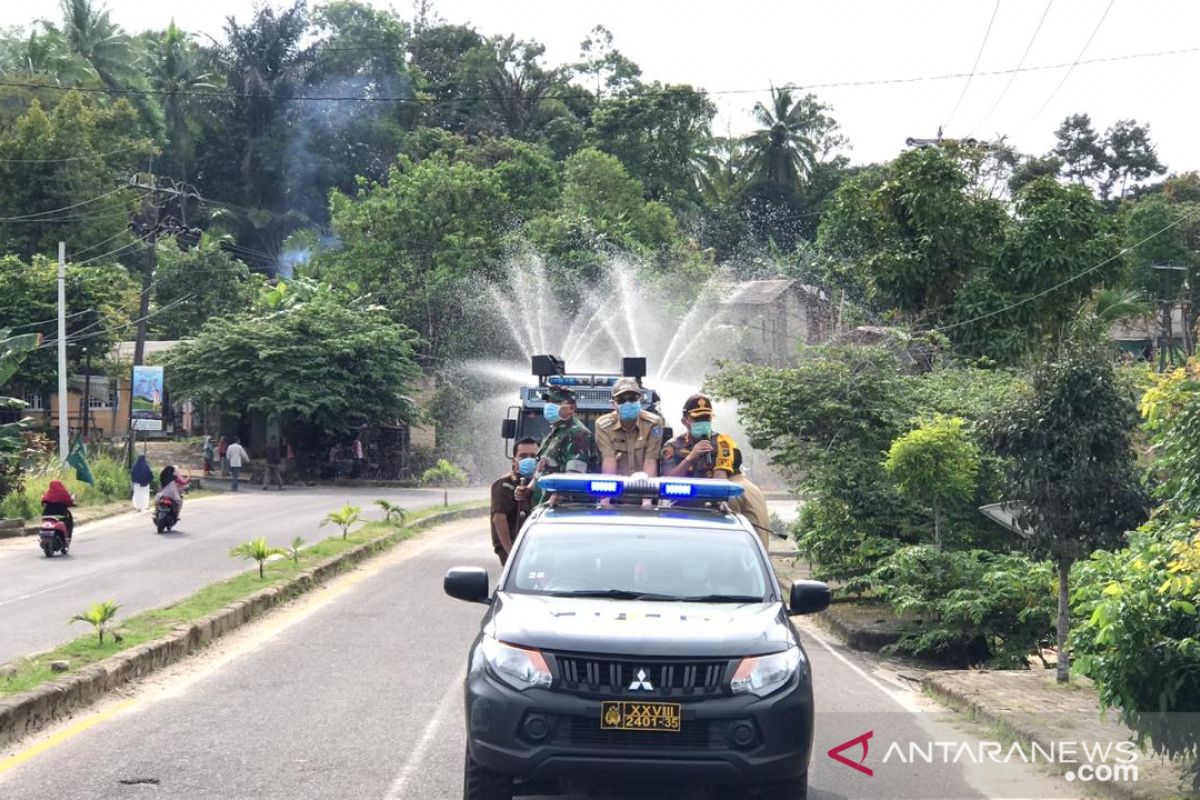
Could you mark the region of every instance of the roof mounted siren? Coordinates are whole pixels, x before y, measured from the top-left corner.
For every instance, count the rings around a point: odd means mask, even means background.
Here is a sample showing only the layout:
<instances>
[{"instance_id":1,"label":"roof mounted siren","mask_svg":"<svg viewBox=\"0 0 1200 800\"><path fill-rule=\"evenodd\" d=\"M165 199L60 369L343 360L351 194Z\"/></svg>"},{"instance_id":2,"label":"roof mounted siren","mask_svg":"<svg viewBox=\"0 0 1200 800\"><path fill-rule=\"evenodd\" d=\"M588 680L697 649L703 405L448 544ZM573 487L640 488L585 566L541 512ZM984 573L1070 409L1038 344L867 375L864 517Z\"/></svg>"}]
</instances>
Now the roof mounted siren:
<instances>
[{"instance_id":1,"label":"roof mounted siren","mask_svg":"<svg viewBox=\"0 0 1200 800\"><path fill-rule=\"evenodd\" d=\"M531 359L531 373L535 376L544 381L547 377L557 375L561 376L565 374L565 363L562 358L552 355L534 355Z\"/></svg>"}]
</instances>

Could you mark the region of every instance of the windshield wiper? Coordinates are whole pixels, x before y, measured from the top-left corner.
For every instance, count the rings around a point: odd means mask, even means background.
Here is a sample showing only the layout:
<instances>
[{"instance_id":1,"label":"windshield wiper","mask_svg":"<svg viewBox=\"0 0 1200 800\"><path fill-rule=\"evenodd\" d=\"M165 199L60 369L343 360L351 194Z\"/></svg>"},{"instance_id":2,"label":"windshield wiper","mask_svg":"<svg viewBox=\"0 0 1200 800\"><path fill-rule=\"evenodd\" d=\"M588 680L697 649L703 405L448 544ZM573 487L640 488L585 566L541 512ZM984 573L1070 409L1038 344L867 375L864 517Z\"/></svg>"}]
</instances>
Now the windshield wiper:
<instances>
[{"instance_id":1,"label":"windshield wiper","mask_svg":"<svg viewBox=\"0 0 1200 800\"><path fill-rule=\"evenodd\" d=\"M737 603L760 603L765 602L765 597L754 595L722 594L710 594L708 595L702 595L681 597L676 599L685 602Z\"/></svg>"},{"instance_id":2,"label":"windshield wiper","mask_svg":"<svg viewBox=\"0 0 1200 800\"><path fill-rule=\"evenodd\" d=\"M545 593L552 596L563 597L604 598L642 600L659 600L670 601L682 599L672 595L642 592L634 590L616 589L585 589L587 590L551 591Z\"/></svg>"}]
</instances>

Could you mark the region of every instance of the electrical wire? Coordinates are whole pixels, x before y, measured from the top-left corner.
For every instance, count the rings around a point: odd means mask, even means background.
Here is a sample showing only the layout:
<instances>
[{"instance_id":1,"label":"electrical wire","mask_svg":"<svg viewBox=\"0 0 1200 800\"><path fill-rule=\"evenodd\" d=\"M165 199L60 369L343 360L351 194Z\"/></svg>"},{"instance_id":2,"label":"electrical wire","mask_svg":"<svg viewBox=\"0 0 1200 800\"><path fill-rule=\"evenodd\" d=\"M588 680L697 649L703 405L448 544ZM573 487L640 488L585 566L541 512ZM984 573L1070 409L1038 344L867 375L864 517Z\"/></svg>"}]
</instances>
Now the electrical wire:
<instances>
[{"instance_id":1,"label":"electrical wire","mask_svg":"<svg viewBox=\"0 0 1200 800\"><path fill-rule=\"evenodd\" d=\"M120 237L129 233L128 228L122 228L119 232L103 240L68 255L69 260L73 263L80 256L93 250L98 249L108 243Z\"/></svg>"},{"instance_id":2,"label":"electrical wire","mask_svg":"<svg viewBox=\"0 0 1200 800\"><path fill-rule=\"evenodd\" d=\"M41 217L67 211L97 202L120 192L125 191L128 187L122 186L92 198L57 209L50 210L24 215L4 218L0 218L0 223L28 221L35 221L37 222L52 221L40 219Z\"/></svg>"},{"instance_id":3,"label":"electrical wire","mask_svg":"<svg viewBox=\"0 0 1200 800\"><path fill-rule=\"evenodd\" d=\"M1042 113L1065 84L1073 72L1076 66L1083 63L1082 59L1104 22L1116 1L1110 0L1104 10L1076 58L1070 65L1065 73L1046 99L1034 114L1030 116L1017 132L1024 130Z\"/></svg>"},{"instance_id":4,"label":"electrical wire","mask_svg":"<svg viewBox=\"0 0 1200 800\"><path fill-rule=\"evenodd\" d=\"M0 164L39 164L62 163L93 159L94 158L105 158L132 150L139 149L137 145L130 145L128 146L104 153L86 156L80 156L51 159L0 159Z\"/></svg>"},{"instance_id":5,"label":"electrical wire","mask_svg":"<svg viewBox=\"0 0 1200 800\"><path fill-rule=\"evenodd\" d=\"M27 323L20 325L12 326L6 329L12 331L35 327L46 324L57 322L58 318L54 317L48 319L32 323ZM64 319L69 319L93 312L95 308L89 308L84 310L65 315Z\"/></svg>"},{"instance_id":6,"label":"electrical wire","mask_svg":"<svg viewBox=\"0 0 1200 800\"><path fill-rule=\"evenodd\" d=\"M191 299L195 294L188 294L151 312L144 316L127 323L84 335L79 335L88 329L82 329L67 337L66 342L70 344L98 336L105 335L133 327ZM46 349L57 346L58 339L44 341L38 349Z\"/></svg>"},{"instance_id":7,"label":"electrical wire","mask_svg":"<svg viewBox=\"0 0 1200 800\"><path fill-rule=\"evenodd\" d=\"M85 266L101 260L109 258L124 250L131 248L149 239L153 232L151 231L133 241L95 257L79 262L75 262L75 266Z\"/></svg>"},{"instance_id":8,"label":"electrical wire","mask_svg":"<svg viewBox=\"0 0 1200 800\"><path fill-rule=\"evenodd\" d=\"M980 121L972 127L967 136L972 135L988 121L1004 99L1022 68L1041 30L1050 10L1055 0L1047 0L1046 5L1036 26L1015 69L1011 74L1004 87L991 107Z\"/></svg>"},{"instance_id":9,"label":"electrical wire","mask_svg":"<svg viewBox=\"0 0 1200 800\"><path fill-rule=\"evenodd\" d=\"M933 328L924 332L943 332L968 325L1006 313L1035 300L1045 296L1107 265L1131 252L1137 248L1183 223L1200 216L1200 206L1192 211L1182 216L1139 241L1122 249L1117 253L1102 261L1069 277L1050 287L1030 295L1000 309L965 320Z\"/></svg>"},{"instance_id":10,"label":"electrical wire","mask_svg":"<svg viewBox=\"0 0 1200 800\"><path fill-rule=\"evenodd\" d=\"M991 31L1000 6L1001 0L996 0L982 40L970 72L950 114L946 119L942 127L947 129L956 115L976 73L980 60L990 36Z\"/></svg>"}]
</instances>

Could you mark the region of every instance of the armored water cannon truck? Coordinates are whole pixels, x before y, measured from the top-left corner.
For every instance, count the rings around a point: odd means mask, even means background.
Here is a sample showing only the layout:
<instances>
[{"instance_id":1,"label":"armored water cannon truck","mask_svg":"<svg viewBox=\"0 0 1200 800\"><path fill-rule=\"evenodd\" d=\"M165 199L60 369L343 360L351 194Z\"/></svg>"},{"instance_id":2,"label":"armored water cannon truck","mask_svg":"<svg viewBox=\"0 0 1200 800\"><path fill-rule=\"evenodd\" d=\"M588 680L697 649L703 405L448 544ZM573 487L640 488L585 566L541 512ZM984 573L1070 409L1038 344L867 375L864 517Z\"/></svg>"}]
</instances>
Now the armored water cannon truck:
<instances>
[{"instance_id":1,"label":"armored water cannon truck","mask_svg":"<svg viewBox=\"0 0 1200 800\"><path fill-rule=\"evenodd\" d=\"M567 374L564 360L554 355L534 355L531 360L531 373L537 380L535 385L523 386L520 391L519 405L510 406L503 422L501 434L506 441L506 453L511 456L514 443L526 437L541 441L550 428L543 415L544 402L543 395L552 385L570 388L577 398L576 416L594 432L596 419L613 410L611 399L612 387L620 377L633 377L642 388L642 406L658 414L658 393L642 384L646 371L646 359L641 357L627 357L622 359L621 373L587 373Z\"/></svg>"}]
</instances>

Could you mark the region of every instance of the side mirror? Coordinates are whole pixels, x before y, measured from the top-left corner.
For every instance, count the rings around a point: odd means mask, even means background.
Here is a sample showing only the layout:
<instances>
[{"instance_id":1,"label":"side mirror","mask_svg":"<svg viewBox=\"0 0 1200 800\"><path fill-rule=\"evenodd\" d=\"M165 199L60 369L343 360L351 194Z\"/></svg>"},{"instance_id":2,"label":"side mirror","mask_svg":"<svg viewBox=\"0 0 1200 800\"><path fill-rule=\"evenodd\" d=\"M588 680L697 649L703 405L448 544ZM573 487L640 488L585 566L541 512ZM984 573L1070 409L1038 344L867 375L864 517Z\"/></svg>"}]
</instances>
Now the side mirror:
<instances>
[{"instance_id":1,"label":"side mirror","mask_svg":"<svg viewBox=\"0 0 1200 800\"><path fill-rule=\"evenodd\" d=\"M449 570L444 576L443 587L446 594L459 600L489 604L488 575L485 569L476 567L457 567Z\"/></svg>"},{"instance_id":2,"label":"side mirror","mask_svg":"<svg viewBox=\"0 0 1200 800\"><path fill-rule=\"evenodd\" d=\"M831 590L825 583L811 580L799 580L792 583L789 606L789 613L797 615L816 613L827 609L831 602Z\"/></svg>"},{"instance_id":3,"label":"side mirror","mask_svg":"<svg viewBox=\"0 0 1200 800\"><path fill-rule=\"evenodd\" d=\"M503 439L510 440L516 438L516 420L511 418L502 420L501 435Z\"/></svg>"}]
</instances>

